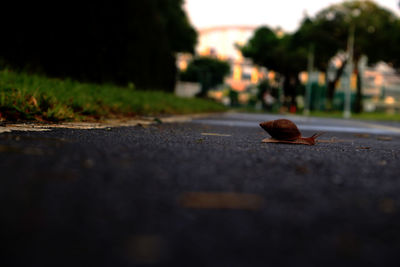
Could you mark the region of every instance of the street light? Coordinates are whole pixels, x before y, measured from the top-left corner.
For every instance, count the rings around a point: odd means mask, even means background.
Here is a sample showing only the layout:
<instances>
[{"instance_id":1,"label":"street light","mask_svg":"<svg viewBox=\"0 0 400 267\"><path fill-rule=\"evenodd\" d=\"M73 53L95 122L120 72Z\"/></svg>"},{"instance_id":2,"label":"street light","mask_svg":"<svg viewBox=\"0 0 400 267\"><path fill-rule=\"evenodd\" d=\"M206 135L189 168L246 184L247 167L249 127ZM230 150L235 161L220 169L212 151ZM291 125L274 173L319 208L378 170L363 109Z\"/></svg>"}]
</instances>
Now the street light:
<instances>
[{"instance_id":1,"label":"street light","mask_svg":"<svg viewBox=\"0 0 400 267\"><path fill-rule=\"evenodd\" d=\"M354 27L353 23L350 27L348 41L347 46L348 60L345 71L343 72L346 74L345 79L346 79L345 94L345 99L343 116L347 119L351 117L351 76L353 68L353 59L354 37Z\"/></svg>"},{"instance_id":2,"label":"street light","mask_svg":"<svg viewBox=\"0 0 400 267\"><path fill-rule=\"evenodd\" d=\"M347 119L351 117L351 77L353 70L353 58L354 44L355 26L353 21L351 20L357 17L362 13L360 9L349 10L347 7L342 9L348 14L345 19L350 23L349 33L347 45L347 51L348 61L344 72L345 76L345 99L344 106L343 117Z\"/></svg>"},{"instance_id":3,"label":"street light","mask_svg":"<svg viewBox=\"0 0 400 267\"><path fill-rule=\"evenodd\" d=\"M312 76L314 61L314 49L312 45L311 44L309 48L308 59L308 67L307 65L308 77L306 87L306 95L305 104L304 115L306 115L308 116L310 112L311 92L312 82L311 78Z\"/></svg>"}]
</instances>

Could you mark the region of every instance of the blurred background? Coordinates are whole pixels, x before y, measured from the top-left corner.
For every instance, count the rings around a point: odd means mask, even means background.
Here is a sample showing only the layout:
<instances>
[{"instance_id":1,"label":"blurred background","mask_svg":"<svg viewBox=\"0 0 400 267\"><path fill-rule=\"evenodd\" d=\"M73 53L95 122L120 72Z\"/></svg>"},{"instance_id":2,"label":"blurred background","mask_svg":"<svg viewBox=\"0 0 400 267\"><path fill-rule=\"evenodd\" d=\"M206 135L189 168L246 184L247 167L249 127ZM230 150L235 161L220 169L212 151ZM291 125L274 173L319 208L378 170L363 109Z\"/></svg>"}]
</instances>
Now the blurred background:
<instances>
[{"instance_id":1,"label":"blurred background","mask_svg":"<svg viewBox=\"0 0 400 267\"><path fill-rule=\"evenodd\" d=\"M173 107L176 99L166 106L151 109L160 100L142 95L138 104L125 103L122 96L114 90L112 95L105 93L94 97L92 91L81 97L83 89L77 89L78 85L68 85L61 95L59 85L43 86L46 82L36 76L22 77L12 73L20 73L64 80L68 78L81 83L110 84L132 91L159 91L173 93L180 98L199 98L211 100L230 108L259 111L300 113L339 112L348 117L353 113L375 113L396 114L400 109L400 23L399 0L353 1L309 1L213 0L150 0L146 1L99 1L94 4L70 1L59 1L55 4L36 2L22 5L9 1L1 10L2 39L0 43L1 93L0 118L47 119L61 120L77 118L73 114L103 116L102 112L130 114L165 113L182 113L196 111L186 108ZM224 109L208 106L202 111ZM110 91L103 88L94 91Z\"/></svg>"},{"instance_id":2,"label":"blurred background","mask_svg":"<svg viewBox=\"0 0 400 267\"><path fill-rule=\"evenodd\" d=\"M322 111L341 111L346 109L346 101L350 102L346 112L379 112L394 113L399 110L400 78L398 70L399 21L399 1L304 1L300 2L278 1L274 3L254 0L250 1L204 1L188 0L184 6L199 34L195 57L211 57L228 62L230 70L223 83L208 91L208 95L230 106L247 106L258 110L299 112ZM184 74L193 57L182 55L178 59L180 69ZM190 80L182 74L181 80Z\"/></svg>"}]
</instances>

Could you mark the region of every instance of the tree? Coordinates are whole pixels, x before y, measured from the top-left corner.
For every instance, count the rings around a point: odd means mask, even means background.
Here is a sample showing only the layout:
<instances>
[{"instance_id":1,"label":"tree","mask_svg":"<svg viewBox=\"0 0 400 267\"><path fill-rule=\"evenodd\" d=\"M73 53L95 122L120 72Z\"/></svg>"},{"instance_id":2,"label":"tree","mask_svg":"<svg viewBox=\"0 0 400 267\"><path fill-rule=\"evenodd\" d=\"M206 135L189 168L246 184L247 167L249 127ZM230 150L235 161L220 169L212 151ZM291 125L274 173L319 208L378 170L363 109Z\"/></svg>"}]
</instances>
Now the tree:
<instances>
[{"instance_id":1,"label":"tree","mask_svg":"<svg viewBox=\"0 0 400 267\"><path fill-rule=\"evenodd\" d=\"M180 74L180 78L182 81L199 82L201 85L201 91L199 96L205 97L209 89L223 83L224 82L224 78L230 71L230 65L225 61L219 60L215 58L209 57L200 57L196 58L190 62L186 70Z\"/></svg>"},{"instance_id":2,"label":"tree","mask_svg":"<svg viewBox=\"0 0 400 267\"><path fill-rule=\"evenodd\" d=\"M296 105L295 99L296 95L296 91L299 85L299 72L306 68L307 56L307 49L297 44L296 35L287 34L280 38L276 34L276 33L267 27L264 26L257 29L254 34L245 45L239 48L243 55L244 56L250 58L257 64L278 72L284 77L284 92L285 96L289 97L292 105Z\"/></svg>"},{"instance_id":3,"label":"tree","mask_svg":"<svg viewBox=\"0 0 400 267\"><path fill-rule=\"evenodd\" d=\"M61 0L54 4L42 1L28 2L21 8L20 2L8 1L2 6L0 21L4 39L0 44L0 61L14 68L37 72L43 72L48 75L59 77L71 77L76 79L97 82L112 82L124 85L129 82L134 82L137 88L173 90L176 76L175 52L193 52L197 37L197 33L190 24L187 17L182 8L183 0L157 0L135 1L123 0L119 1L101 0L94 3L82 1L69 1Z\"/></svg>"},{"instance_id":4,"label":"tree","mask_svg":"<svg viewBox=\"0 0 400 267\"><path fill-rule=\"evenodd\" d=\"M329 61L334 56L340 51L346 51L348 39L351 31L354 31L354 71L357 75L357 89L355 110L359 113L362 109L362 86L358 67L358 63L362 55L366 55L370 64L382 60L398 66L398 42L400 33L399 20L394 14L371 1L346 1L342 3L333 5L317 13L314 19L305 18L299 29L295 34L300 45L312 44L315 49L315 66L322 71L327 72ZM338 57L341 63L334 78L327 83L327 89L328 107L332 107L332 102L335 90L335 86L349 60L347 56Z\"/></svg>"}]
</instances>

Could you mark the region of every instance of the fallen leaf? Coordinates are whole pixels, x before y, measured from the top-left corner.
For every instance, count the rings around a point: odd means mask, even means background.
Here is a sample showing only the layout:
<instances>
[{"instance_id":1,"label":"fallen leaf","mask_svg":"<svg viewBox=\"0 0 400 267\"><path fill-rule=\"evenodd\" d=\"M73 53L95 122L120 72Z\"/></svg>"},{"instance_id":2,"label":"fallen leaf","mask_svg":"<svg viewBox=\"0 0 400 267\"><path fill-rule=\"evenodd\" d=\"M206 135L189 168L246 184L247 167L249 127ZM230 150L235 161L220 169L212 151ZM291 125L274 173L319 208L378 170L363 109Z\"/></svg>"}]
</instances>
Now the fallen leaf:
<instances>
[{"instance_id":1,"label":"fallen leaf","mask_svg":"<svg viewBox=\"0 0 400 267\"><path fill-rule=\"evenodd\" d=\"M35 155L43 155L46 153L42 150L37 148L31 147L27 147L21 148L23 147L18 147L6 145L0 145L0 153L14 153L18 154ZM47 154L49 154L48 152Z\"/></svg>"},{"instance_id":2,"label":"fallen leaf","mask_svg":"<svg viewBox=\"0 0 400 267\"><path fill-rule=\"evenodd\" d=\"M82 166L85 168L89 168L88 169L93 167L95 164L94 160L90 159L86 159L82 162Z\"/></svg>"},{"instance_id":3,"label":"fallen leaf","mask_svg":"<svg viewBox=\"0 0 400 267\"><path fill-rule=\"evenodd\" d=\"M165 240L161 236L155 235L138 235L130 237L126 243L126 250L125 250L127 258L133 263L136 264L146 265L159 263L161 261L165 258L167 250L167 246Z\"/></svg>"},{"instance_id":4,"label":"fallen leaf","mask_svg":"<svg viewBox=\"0 0 400 267\"><path fill-rule=\"evenodd\" d=\"M367 138L371 136L368 134L363 134L357 133L359 134L354 134L355 137L362 138Z\"/></svg>"},{"instance_id":5,"label":"fallen leaf","mask_svg":"<svg viewBox=\"0 0 400 267\"><path fill-rule=\"evenodd\" d=\"M290 141L283 140L279 140L272 138L266 138L261 141L264 143L282 143L286 144L303 145L313 145L311 144L306 143Z\"/></svg>"},{"instance_id":6,"label":"fallen leaf","mask_svg":"<svg viewBox=\"0 0 400 267\"><path fill-rule=\"evenodd\" d=\"M201 135L208 136L216 136L227 137L231 136L230 134L226 134L212 133L201 133Z\"/></svg>"},{"instance_id":7,"label":"fallen leaf","mask_svg":"<svg viewBox=\"0 0 400 267\"><path fill-rule=\"evenodd\" d=\"M178 200L181 206L186 208L199 209L211 209L252 210L259 210L263 203L263 199L261 196L253 194L236 193L230 192L186 192L181 195Z\"/></svg>"},{"instance_id":8,"label":"fallen leaf","mask_svg":"<svg viewBox=\"0 0 400 267\"><path fill-rule=\"evenodd\" d=\"M396 207L394 199L388 198L384 198L379 201L379 209L384 213L391 214L389 213L394 213L396 211Z\"/></svg>"},{"instance_id":9,"label":"fallen leaf","mask_svg":"<svg viewBox=\"0 0 400 267\"><path fill-rule=\"evenodd\" d=\"M301 174L306 174L310 172L308 168L305 166L296 166L296 173Z\"/></svg>"},{"instance_id":10,"label":"fallen leaf","mask_svg":"<svg viewBox=\"0 0 400 267\"><path fill-rule=\"evenodd\" d=\"M382 160L378 162L378 165L383 166L387 165L387 161L386 160Z\"/></svg>"},{"instance_id":11,"label":"fallen leaf","mask_svg":"<svg viewBox=\"0 0 400 267\"><path fill-rule=\"evenodd\" d=\"M378 135L377 140L387 141L391 141L392 139L392 137L386 136L379 136Z\"/></svg>"}]
</instances>

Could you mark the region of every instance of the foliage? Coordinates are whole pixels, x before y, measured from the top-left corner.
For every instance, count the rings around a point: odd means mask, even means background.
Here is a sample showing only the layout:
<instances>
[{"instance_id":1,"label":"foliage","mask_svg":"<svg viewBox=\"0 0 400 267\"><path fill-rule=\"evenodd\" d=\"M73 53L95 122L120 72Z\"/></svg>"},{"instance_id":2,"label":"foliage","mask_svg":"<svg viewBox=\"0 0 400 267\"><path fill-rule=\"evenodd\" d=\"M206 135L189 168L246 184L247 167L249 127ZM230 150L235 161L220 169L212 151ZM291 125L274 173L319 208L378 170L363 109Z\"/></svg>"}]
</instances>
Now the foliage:
<instances>
[{"instance_id":1,"label":"foliage","mask_svg":"<svg viewBox=\"0 0 400 267\"><path fill-rule=\"evenodd\" d=\"M305 19L296 35L301 35L302 42L313 43L315 47L316 61L316 66L324 71L330 58L334 56L339 50L346 50L350 27L354 27L355 34L354 57L356 61L364 54L367 55L370 63L374 63L381 60L388 62L392 61L394 54L384 49L377 49L390 46L393 39L394 35L398 35L398 18L391 12L379 6L371 1L347 1L340 4L333 5L319 12L313 19L309 18Z\"/></svg>"},{"instance_id":2,"label":"foliage","mask_svg":"<svg viewBox=\"0 0 400 267\"><path fill-rule=\"evenodd\" d=\"M225 61L210 57L200 57L196 58L190 62L186 70L180 74L180 78L182 81L199 82L202 86L202 90L201 95L205 96L207 91L211 88L223 83L224 82L224 78L230 71L230 65Z\"/></svg>"},{"instance_id":3,"label":"foliage","mask_svg":"<svg viewBox=\"0 0 400 267\"><path fill-rule=\"evenodd\" d=\"M333 5L321 11L313 18L305 18L300 28L295 34L299 44L304 45L313 44L315 53L315 66L326 73L330 59L336 55L340 50L345 51L347 48L347 44L350 30L353 29L355 38L354 45L354 59L355 73L359 73L357 68L357 64L362 55L366 55L370 64L380 61L386 61L398 67L400 62L398 41L400 41L400 23L398 18L394 14L371 1L346 1L342 3ZM331 103L334 93L335 85L340 77L340 75L348 61L348 57L341 57L341 66L334 80L328 83L328 97ZM358 87L358 102L357 106L361 108L361 85L359 82Z\"/></svg>"},{"instance_id":4,"label":"foliage","mask_svg":"<svg viewBox=\"0 0 400 267\"><path fill-rule=\"evenodd\" d=\"M355 68L362 55L367 55L370 64L381 60L391 63L396 67L400 67L400 48L398 44L400 40L400 21L394 14L371 1L345 1L341 3L333 5L321 11L313 18L305 17L299 29L294 34L287 34L279 39L274 32L267 27L263 27L256 30L253 36L245 46L241 48L243 55L250 58L256 63L281 73L285 78L284 90L286 96L291 96L293 102L298 83L297 78L298 72L306 69L307 51L312 48L315 55L315 66L322 71L326 72L330 61L339 51L346 51L350 28L355 30L354 54ZM341 57L342 63L337 72L335 79L328 84L328 98L332 101L336 84L348 60L347 56ZM361 84L358 83L357 106L361 108ZM359 73L358 68L354 72Z\"/></svg>"},{"instance_id":5,"label":"foliage","mask_svg":"<svg viewBox=\"0 0 400 267\"><path fill-rule=\"evenodd\" d=\"M105 82L111 82L124 85L131 81L140 88L149 89L163 89L172 90L175 82L176 72L174 52L193 52L197 34L189 22L182 8L183 0L110 1L102 0L95 3L83 1L67 1L61 0L54 4L42 1L29 1L21 8L20 2L8 1L3 5L0 20L2 26L2 35L5 39L0 44L0 59L4 65L11 66L15 69L44 73L54 77L71 77L75 79L100 83Z\"/></svg>"},{"instance_id":6,"label":"foliage","mask_svg":"<svg viewBox=\"0 0 400 267\"><path fill-rule=\"evenodd\" d=\"M101 85L86 83L82 83L69 79L62 80L23 73L18 73L3 69L0 73L0 119L13 120L38 120L51 121L74 120L95 120L108 117L119 116L151 115L192 113L199 112L220 111L225 110L223 106L214 102L201 99L183 99L166 92L132 90L132 88L120 87L110 84Z\"/></svg>"},{"instance_id":7,"label":"foliage","mask_svg":"<svg viewBox=\"0 0 400 267\"><path fill-rule=\"evenodd\" d=\"M245 46L239 47L243 55L244 56L252 59L254 63L261 66L265 66L271 69L277 69L278 62L277 57L278 46L280 45L280 41L276 34L270 28L266 27L259 27L254 33L252 37Z\"/></svg>"},{"instance_id":8,"label":"foliage","mask_svg":"<svg viewBox=\"0 0 400 267\"><path fill-rule=\"evenodd\" d=\"M299 84L298 73L306 68L307 56L307 49L299 44L298 43L295 35L287 34L280 38L278 37L276 33L267 27L264 26L257 29L252 37L244 46L239 48L244 56L252 59L257 64L278 72L285 77L284 91L285 95L290 97L292 105L295 102L296 90Z\"/></svg>"}]
</instances>

